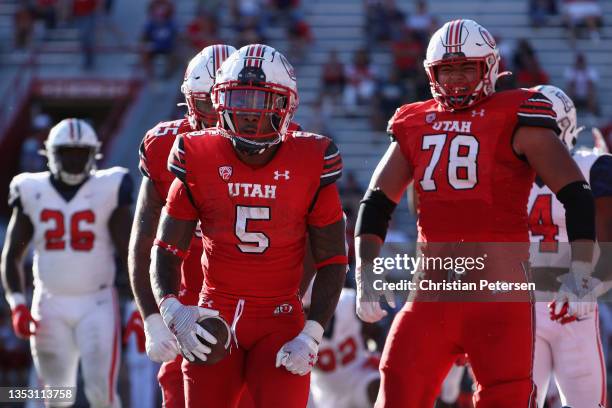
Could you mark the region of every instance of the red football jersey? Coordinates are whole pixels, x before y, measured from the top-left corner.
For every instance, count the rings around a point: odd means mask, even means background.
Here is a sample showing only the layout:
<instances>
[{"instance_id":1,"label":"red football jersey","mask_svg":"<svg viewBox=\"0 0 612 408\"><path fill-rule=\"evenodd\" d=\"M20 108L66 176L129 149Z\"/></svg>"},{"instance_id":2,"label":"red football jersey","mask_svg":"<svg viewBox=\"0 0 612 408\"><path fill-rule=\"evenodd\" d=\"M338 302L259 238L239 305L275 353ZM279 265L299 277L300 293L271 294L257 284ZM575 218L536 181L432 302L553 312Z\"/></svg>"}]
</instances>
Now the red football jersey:
<instances>
[{"instance_id":1,"label":"red football jersey","mask_svg":"<svg viewBox=\"0 0 612 408\"><path fill-rule=\"evenodd\" d=\"M213 292L246 298L271 298L291 296L297 293L302 274L307 224L319 227L334 223L342 218L342 209L335 181L341 176L342 162L338 149L332 141L325 137L303 132L287 132L277 152L270 162L260 167L249 166L238 158L230 141L221 130L213 128L178 136L167 164L177 177L170 190L165 209L171 217L188 220L200 219L204 241L204 250L206 256L202 257L204 274L203 293Z\"/></svg>"},{"instance_id":2,"label":"red football jersey","mask_svg":"<svg viewBox=\"0 0 612 408\"><path fill-rule=\"evenodd\" d=\"M515 154L512 148L512 137L519 126L545 127L559 132L551 102L541 94L523 89L496 93L470 109L452 112L444 109L433 100L405 105L399 108L389 122L388 132L397 140L403 154L412 167L415 186L419 201L419 240L423 242L524 242L528 241L527 202L535 174L527 162Z\"/></svg>"},{"instance_id":3,"label":"red football jersey","mask_svg":"<svg viewBox=\"0 0 612 408\"><path fill-rule=\"evenodd\" d=\"M160 197L167 197L170 186L175 177L167 168L167 160L176 137L180 134L192 131L187 118L173 121L161 122L147 132L140 145L140 159L139 168L144 177L149 178L153 183ZM201 258L203 250L201 235L198 230L192 240L187 257L181 267L181 293L189 298L188 303L197 303L197 297L202 285Z\"/></svg>"}]
</instances>

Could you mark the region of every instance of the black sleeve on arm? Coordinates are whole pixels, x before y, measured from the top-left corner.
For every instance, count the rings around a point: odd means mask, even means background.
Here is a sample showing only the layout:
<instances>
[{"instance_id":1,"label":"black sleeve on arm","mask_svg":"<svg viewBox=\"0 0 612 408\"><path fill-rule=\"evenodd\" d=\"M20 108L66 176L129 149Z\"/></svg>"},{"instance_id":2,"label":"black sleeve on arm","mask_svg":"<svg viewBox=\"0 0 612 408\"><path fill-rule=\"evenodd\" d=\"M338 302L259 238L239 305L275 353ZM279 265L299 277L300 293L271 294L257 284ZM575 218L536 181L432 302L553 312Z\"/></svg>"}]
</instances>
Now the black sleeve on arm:
<instances>
[{"instance_id":1,"label":"black sleeve on arm","mask_svg":"<svg viewBox=\"0 0 612 408\"><path fill-rule=\"evenodd\" d=\"M373 190L369 188L360 203L355 229L355 236L366 234L373 234L379 236L384 242L389 224L391 216L397 205L397 204L390 200L382 190L379 189Z\"/></svg>"},{"instance_id":2,"label":"black sleeve on arm","mask_svg":"<svg viewBox=\"0 0 612 408\"><path fill-rule=\"evenodd\" d=\"M124 206L128 206L133 204L133 194L134 186L132 178L128 172L123 177L119 188L118 201L118 207Z\"/></svg>"},{"instance_id":3,"label":"black sleeve on arm","mask_svg":"<svg viewBox=\"0 0 612 408\"><path fill-rule=\"evenodd\" d=\"M577 181L568 184L559 190L556 195L557 199L565 206L566 225L569 243L579 239L585 239L595 241L596 237L595 232L595 201L589 184L585 181Z\"/></svg>"}]
</instances>

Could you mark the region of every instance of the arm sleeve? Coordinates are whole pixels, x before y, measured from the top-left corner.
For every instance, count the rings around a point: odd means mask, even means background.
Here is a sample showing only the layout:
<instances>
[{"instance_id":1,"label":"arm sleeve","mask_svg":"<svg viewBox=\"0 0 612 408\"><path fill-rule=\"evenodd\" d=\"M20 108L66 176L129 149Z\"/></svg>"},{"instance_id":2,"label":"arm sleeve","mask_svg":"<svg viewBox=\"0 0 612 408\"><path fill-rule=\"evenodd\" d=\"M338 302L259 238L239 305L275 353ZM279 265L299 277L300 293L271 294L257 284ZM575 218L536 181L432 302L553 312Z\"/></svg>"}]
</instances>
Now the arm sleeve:
<instances>
[{"instance_id":1,"label":"arm sleeve","mask_svg":"<svg viewBox=\"0 0 612 408\"><path fill-rule=\"evenodd\" d=\"M182 181L178 179L175 179L170 187L166 201L165 209L166 213L176 219L185 220L194 220L198 218L198 212L193 203L188 189Z\"/></svg>"},{"instance_id":2,"label":"arm sleeve","mask_svg":"<svg viewBox=\"0 0 612 408\"><path fill-rule=\"evenodd\" d=\"M330 140L324 154L323 167L320 178L320 188L333 184L337 180L341 177L343 167L341 155L337 147L334 142Z\"/></svg>"},{"instance_id":3,"label":"arm sleeve","mask_svg":"<svg viewBox=\"0 0 612 408\"><path fill-rule=\"evenodd\" d=\"M318 191L313 204L312 209L308 215L308 224L317 227L321 227L332 224L340 220L343 216L342 208L337 185L334 183L322 188Z\"/></svg>"},{"instance_id":4,"label":"arm sleeve","mask_svg":"<svg viewBox=\"0 0 612 408\"><path fill-rule=\"evenodd\" d=\"M134 186L132 177L129 173L125 173L122 178L121 183L119 188L118 201L118 207L129 205L128 206L133 204L133 194Z\"/></svg>"},{"instance_id":5,"label":"arm sleeve","mask_svg":"<svg viewBox=\"0 0 612 408\"><path fill-rule=\"evenodd\" d=\"M562 132L561 131L557 124L556 115L551 101L542 94L540 93L534 93L518 107L517 113L518 125L520 126L541 127L551 129L558 135Z\"/></svg>"},{"instance_id":6,"label":"arm sleeve","mask_svg":"<svg viewBox=\"0 0 612 408\"><path fill-rule=\"evenodd\" d=\"M598 158L593 164L590 171L590 183L594 198L608 197L612 196L612 155L605 154Z\"/></svg>"}]
</instances>

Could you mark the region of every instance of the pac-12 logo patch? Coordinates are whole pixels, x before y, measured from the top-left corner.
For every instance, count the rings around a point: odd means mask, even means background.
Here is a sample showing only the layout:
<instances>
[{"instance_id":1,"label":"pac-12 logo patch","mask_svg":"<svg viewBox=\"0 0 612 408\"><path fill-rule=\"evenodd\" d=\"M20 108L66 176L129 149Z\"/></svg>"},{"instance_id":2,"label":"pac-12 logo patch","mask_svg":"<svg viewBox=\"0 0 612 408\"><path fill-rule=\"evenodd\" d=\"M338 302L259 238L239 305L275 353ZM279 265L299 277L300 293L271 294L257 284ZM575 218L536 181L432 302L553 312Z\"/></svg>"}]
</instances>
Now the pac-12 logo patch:
<instances>
[{"instance_id":1,"label":"pac-12 logo patch","mask_svg":"<svg viewBox=\"0 0 612 408\"><path fill-rule=\"evenodd\" d=\"M233 170L232 166L220 166L219 169L219 174L222 179L222 180L227 182L231 178L233 171Z\"/></svg>"}]
</instances>

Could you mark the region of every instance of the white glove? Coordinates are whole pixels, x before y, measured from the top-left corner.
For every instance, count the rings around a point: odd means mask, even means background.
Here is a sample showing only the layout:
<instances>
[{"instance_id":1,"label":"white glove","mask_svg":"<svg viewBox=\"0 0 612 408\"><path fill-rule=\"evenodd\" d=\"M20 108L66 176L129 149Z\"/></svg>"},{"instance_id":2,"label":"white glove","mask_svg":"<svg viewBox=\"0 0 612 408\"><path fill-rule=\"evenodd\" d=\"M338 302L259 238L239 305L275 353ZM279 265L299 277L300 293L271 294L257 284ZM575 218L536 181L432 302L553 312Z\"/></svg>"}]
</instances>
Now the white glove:
<instances>
[{"instance_id":1,"label":"white glove","mask_svg":"<svg viewBox=\"0 0 612 408\"><path fill-rule=\"evenodd\" d=\"M276 367L284 366L291 373L303 376L309 373L315 365L318 355L318 348L321 341L324 330L322 326L317 322L313 320L307 320L303 329L298 336L283 345L276 355Z\"/></svg>"},{"instance_id":2,"label":"white glove","mask_svg":"<svg viewBox=\"0 0 612 408\"><path fill-rule=\"evenodd\" d=\"M180 352L176 339L172 333L168 329L159 313L148 315L144 322L144 330L146 338L146 355L153 361L159 363L173 361Z\"/></svg>"},{"instance_id":3,"label":"white glove","mask_svg":"<svg viewBox=\"0 0 612 408\"><path fill-rule=\"evenodd\" d=\"M587 262L573 261L569 272L558 277L557 279L561 284L559 291L550 305L551 319L564 324L583 318L594 311L597 305L597 298L602 292L602 282L598 279L591 276L591 264Z\"/></svg>"},{"instance_id":4,"label":"white glove","mask_svg":"<svg viewBox=\"0 0 612 408\"><path fill-rule=\"evenodd\" d=\"M387 290L378 291L374 289L374 280L381 280L383 284L387 282L383 275L374 274L371 266L364 265L356 267L356 313L362 321L369 323L377 322L388 314L380 305L380 296L382 295L386 301L392 308L396 307L393 291Z\"/></svg>"},{"instance_id":5,"label":"white glove","mask_svg":"<svg viewBox=\"0 0 612 408\"><path fill-rule=\"evenodd\" d=\"M192 363L196 357L203 361L207 360L207 354L211 353L211 349L201 342L196 336L196 334L201 337L210 344L217 344L216 338L197 323L201 318L218 316L219 312L215 310L196 306L189 306L183 305L174 295L163 299L159 306L160 312L164 322L177 339L178 344L184 355Z\"/></svg>"}]
</instances>

